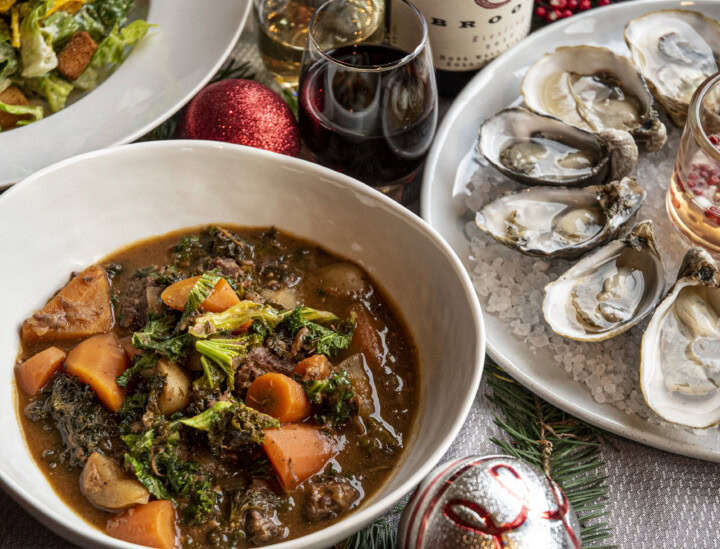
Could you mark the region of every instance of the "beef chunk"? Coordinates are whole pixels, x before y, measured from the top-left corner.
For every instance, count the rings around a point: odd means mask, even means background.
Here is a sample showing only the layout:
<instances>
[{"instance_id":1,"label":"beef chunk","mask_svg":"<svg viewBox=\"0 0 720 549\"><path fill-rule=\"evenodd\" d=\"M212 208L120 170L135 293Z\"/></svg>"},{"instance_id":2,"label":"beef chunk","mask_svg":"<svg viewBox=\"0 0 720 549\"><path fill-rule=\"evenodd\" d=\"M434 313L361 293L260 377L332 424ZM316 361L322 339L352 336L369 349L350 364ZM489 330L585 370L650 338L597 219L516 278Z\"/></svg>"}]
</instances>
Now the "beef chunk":
<instances>
[{"instance_id":1,"label":"beef chunk","mask_svg":"<svg viewBox=\"0 0 720 549\"><path fill-rule=\"evenodd\" d=\"M28 105L28 100L20 89L14 86L10 86L0 93L0 102L10 105L15 105L24 106ZM16 115L0 111L0 130L12 128L21 120L30 118L30 115Z\"/></svg>"},{"instance_id":2,"label":"beef chunk","mask_svg":"<svg viewBox=\"0 0 720 549\"><path fill-rule=\"evenodd\" d=\"M250 543L254 545L264 545L281 539L285 536L286 528L280 523L278 523L266 514L259 510L249 510L246 516L246 527Z\"/></svg>"},{"instance_id":3,"label":"beef chunk","mask_svg":"<svg viewBox=\"0 0 720 549\"><path fill-rule=\"evenodd\" d=\"M145 326L148 309L148 287L152 282L151 278L146 277L141 278L133 278L125 289L118 296L115 310L118 323L124 328L131 329L139 329Z\"/></svg>"},{"instance_id":4,"label":"beef chunk","mask_svg":"<svg viewBox=\"0 0 720 549\"><path fill-rule=\"evenodd\" d=\"M235 278L243 271L241 267L236 260L227 258L218 257L213 260L213 267L218 269L222 273L228 276Z\"/></svg>"},{"instance_id":5,"label":"beef chunk","mask_svg":"<svg viewBox=\"0 0 720 549\"><path fill-rule=\"evenodd\" d=\"M67 43L60 51L57 56L58 64L58 71L71 81L78 79L85 70L90 62L97 48L97 44L85 30L74 34Z\"/></svg>"},{"instance_id":6,"label":"beef chunk","mask_svg":"<svg viewBox=\"0 0 720 549\"><path fill-rule=\"evenodd\" d=\"M313 522L324 520L332 519L338 516L348 509L359 496L358 490L351 485L346 480L338 478L324 481L318 481L311 484L309 493L304 504L304 513L307 519Z\"/></svg>"},{"instance_id":7,"label":"beef chunk","mask_svg":"<svg viewBox=\"0 0 720 549\"><path fill-rule=\"evenodd\" d=\"M238 369L236 373L235 383L238 388L243 389L247 389L256 378L267 373L275 372L287 375L291 374L294 368L294 364L290 360L280 359L268 349L264 347L256 347L249 352L245 362Z\"/></svg>"}]
</instances>

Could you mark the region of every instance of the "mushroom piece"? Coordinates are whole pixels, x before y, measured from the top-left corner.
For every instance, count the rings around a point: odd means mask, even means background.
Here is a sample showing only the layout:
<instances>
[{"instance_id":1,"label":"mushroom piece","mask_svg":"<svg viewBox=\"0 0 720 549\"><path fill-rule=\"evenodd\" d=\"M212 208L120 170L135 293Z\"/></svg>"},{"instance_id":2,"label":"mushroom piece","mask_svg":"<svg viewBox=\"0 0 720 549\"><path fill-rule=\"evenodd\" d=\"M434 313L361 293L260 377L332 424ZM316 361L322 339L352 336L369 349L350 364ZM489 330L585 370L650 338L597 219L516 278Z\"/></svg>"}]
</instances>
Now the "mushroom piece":
<instances>
[{"instance_id":1,"label":"mushroom piece","mask_svg":"<svg viewBox=\"0 0 720 549\"><path fill-rule=\"evenodd\" d=\"M161 393L158 404L160 412L164 415L170 415L185 408L189 401L191 381L186 373L176 364L167 360L161 359L156 363L155 370L156 374L165 376L165 384Z\"/></svg>"},{"instance_id":2,"label":"mushroom piece","mask_svg":"<svg viewBox=\"0 0 720 549\"><path fill-rule=\"evenodd\" d=\"M95 506L103 510L116 511L126 509L138 504L146 504L149 500L149 491L139 482L129 477L118 464L111 459L98 452L94 452L90 456L84 466L80 479L80 489L84 496Z\"/></svg>"}]
</instances>

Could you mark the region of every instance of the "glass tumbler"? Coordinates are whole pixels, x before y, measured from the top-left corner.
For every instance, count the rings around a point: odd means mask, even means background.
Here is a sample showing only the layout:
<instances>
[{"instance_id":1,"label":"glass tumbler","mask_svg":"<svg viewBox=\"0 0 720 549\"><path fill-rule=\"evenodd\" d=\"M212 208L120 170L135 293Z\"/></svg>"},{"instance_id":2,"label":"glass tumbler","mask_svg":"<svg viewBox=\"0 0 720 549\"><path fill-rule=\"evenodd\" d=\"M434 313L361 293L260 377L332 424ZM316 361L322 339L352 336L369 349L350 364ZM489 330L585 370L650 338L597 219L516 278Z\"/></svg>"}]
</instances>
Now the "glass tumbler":
<instances>
[{"instance_id":1,"label":"glass tumbler","mask_svg":"<svg viewBox=\"0 0 720 549\"><path fill-rule=\"evenodd\" d=\"M282 86L289 87L297 85L300 73L302 55L306 41L310 20L315 12L326 0L254 0L254 12L258 26L258 47L264 64ZM353 15L361 31L361 38L373 34L379 27L384 15L384 0L346 0L349 9L353 10Z\"/></svg>"},{"instance_id":2,"label":"glass tumbler","mask_svg":"<svg viewBox=\"0 0 720 549\"><path fill-rule=\"evenodd\" d=\"M437 91L425 20L415 7L404 1L387 1L384 31L358 41L361 31L346 0L330 0L316 11L311 21L303 59L299 91L299 120L302 136L314 161L353 177L396 198L402 194L402 186L413 178L422 164L434 136L437 123Z\"/></svg>"},{"instance_id":3,"label":"glass tumbler","mask_svg":"<svg viewBox=\"0 0 720 549\"><path fill-rule=\"evenodd\" d=\"M695 92L690 102L687 119L666 198L666 206L671 222L688 244L705 248L716 258L720 258L720 73L710 77L701 84Z\"/></svg>"}]
</instances>

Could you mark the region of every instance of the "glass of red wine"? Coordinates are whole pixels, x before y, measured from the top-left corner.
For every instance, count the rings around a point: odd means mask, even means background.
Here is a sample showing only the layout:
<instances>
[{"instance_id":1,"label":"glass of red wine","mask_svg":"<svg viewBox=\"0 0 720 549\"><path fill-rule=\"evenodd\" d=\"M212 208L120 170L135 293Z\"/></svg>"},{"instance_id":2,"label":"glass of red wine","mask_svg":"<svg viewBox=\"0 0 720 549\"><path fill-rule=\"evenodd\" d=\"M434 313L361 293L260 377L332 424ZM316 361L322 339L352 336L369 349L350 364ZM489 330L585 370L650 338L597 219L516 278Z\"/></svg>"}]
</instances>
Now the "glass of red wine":
<instances>
[{"instance_id":1,"label":"glass of red wine","mask_svg":"<svg viewBox=\"0 0 720 549\"><path fill-rule=\"evenodd\" d=\"M367 10L378 4L354 0L329 0L316 11L311 21L303 57L299 89L299 119L303 140L316 162L353 177L398 199L402 194L403 185L412 180L421 166L434 136L437 123L437 91L425 20L415 7L402 0L387 1L383 12L369 18ZM362 3L363 17L357 16Z\"/></svg>"}]
</instances>

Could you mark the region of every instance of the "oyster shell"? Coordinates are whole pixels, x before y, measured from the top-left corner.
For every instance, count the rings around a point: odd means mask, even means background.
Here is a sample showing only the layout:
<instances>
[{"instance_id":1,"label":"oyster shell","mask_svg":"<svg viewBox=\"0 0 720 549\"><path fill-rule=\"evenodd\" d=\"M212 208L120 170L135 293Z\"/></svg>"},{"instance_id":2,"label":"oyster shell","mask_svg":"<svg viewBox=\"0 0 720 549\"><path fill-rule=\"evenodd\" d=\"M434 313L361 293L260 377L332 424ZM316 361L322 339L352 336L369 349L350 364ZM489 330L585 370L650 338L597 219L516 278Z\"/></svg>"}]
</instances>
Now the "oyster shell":
<instances>
[{"instance_id":1,"label":"oyster shell","mask_svg":"<svg viewBox=\"0 0 720 549\"><path fill-rule=\"evenodd\" d=\"M545 55L531 66L522 81L521 90L525 103L529 109L540 114L554 116L572 125L587 131L596 132L609 128L625 130L632 134L637 143L649 151L659 150L666 141L666 127L659 121L657 112L653 107L653 98L643 78L630 61L606 48L587 46L560 47L555 52Z\"/></svg>"},{"instance_id":2,"label":"oyster shell","mask_svg":"<svg viewBox=\"0 0 720 549\"><path fill-rule=\"evenodd\" d=\"M484 206L476 215L476 225L501 243L528 255L551 257L577 257L610 240L640 207L646 195L644 190L631 176L605 185L580 188L535 187L508 194Z\"/></svg>"},{"instance_id":3,"label":"oyster shell","mask_svg":"<svg viewBox=\"0 0 720 549\"><path fill-rule=\"evenodd\" d=\"M640 383L643 395L649 407L665 420L695 428L706 428L720 422L720 279L718 266L705 249L693 248L687 252L674 286L658 306L643 336L640 375Z\"/></svg>"},{"instance_id":4,"label":"oyster shell","mask_svg":"<svg viewBox=\"0 0 720 549\"><path fill-rule=\"evenodd\" d=\"M546 286L543 307L544 317L555 333L567 338L580 341L602 341L621 334L634 326L654 309L662 296L665 288L663 264L656 247L651 221L647 220L637 224L626 238L613 241L585 257L554 281Z\"/></svg>"},{"instance_id":5,"label":"oyster shell","mask_svg":"<svg viewBox=\"0 0 720 549\"><path fill-rule=\"evenodd\" d=\"M477 149L495 168L508 177L526 185L542 185L585 186L621 179L633 169L637 161L638 153L634 140L628 132L610 129L594 134L569 125L556 118L537 114L520 107L504 109L484 122L480 128Z\"/></svg>"},{"instance_id":6,"label":"oyster shell","mask_svg":"<svg viewBox=\"0 0 720 549\"><path fill-rule=\"evenodd\" d=\"M708 77L718 72L717 60L720 55L720 23L698 12L679 9L671 9L652 12L632 20L625 27L624 37L632 56L633 62L647 82L654 96L663 106L674 123L681 127L685 124L689 104L694 91Z\"/></svg>"}]
</instances>

